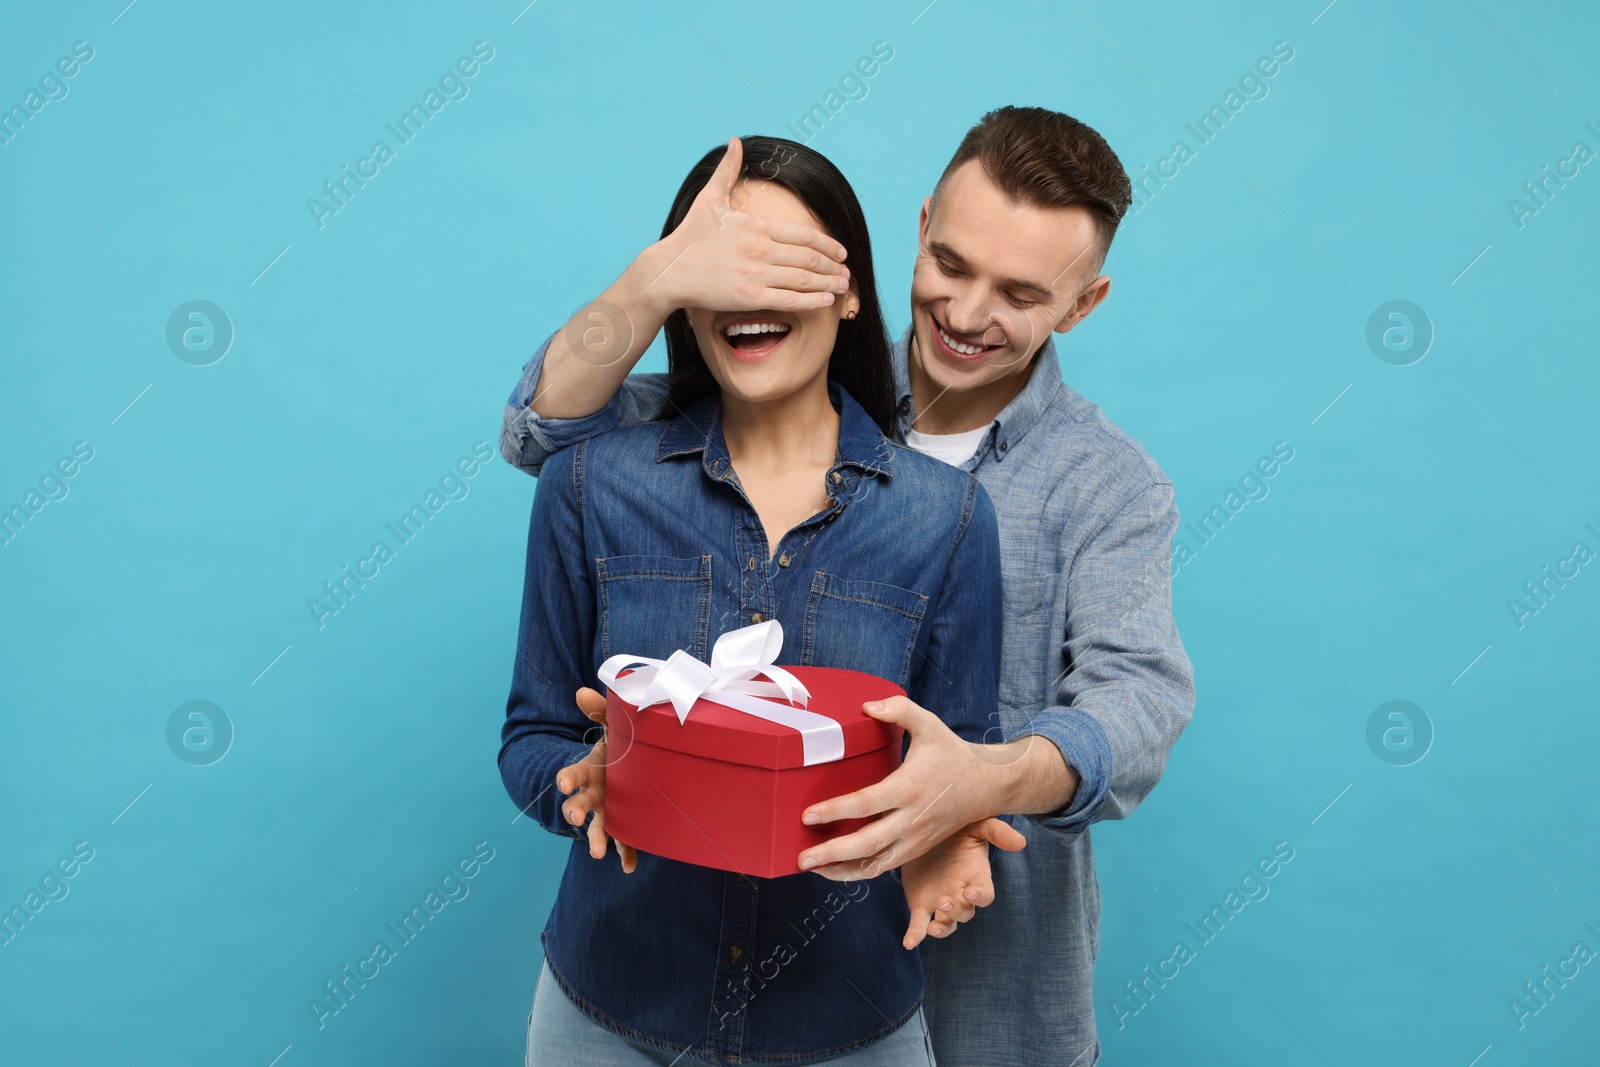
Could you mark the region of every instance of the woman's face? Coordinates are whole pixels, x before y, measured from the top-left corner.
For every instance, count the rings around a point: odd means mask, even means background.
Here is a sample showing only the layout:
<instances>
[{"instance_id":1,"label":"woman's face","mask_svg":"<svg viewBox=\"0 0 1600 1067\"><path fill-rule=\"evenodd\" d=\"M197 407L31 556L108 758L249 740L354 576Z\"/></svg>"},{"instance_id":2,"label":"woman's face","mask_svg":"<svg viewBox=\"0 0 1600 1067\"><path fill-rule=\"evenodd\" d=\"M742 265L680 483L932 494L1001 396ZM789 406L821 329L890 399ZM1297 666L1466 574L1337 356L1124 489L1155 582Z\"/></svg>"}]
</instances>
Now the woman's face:
<instances>
[{"instance_id":1,"label":"woman's face","mask_svg":"<svg viewBox=\"0 0 1600 1067\"><path fill-rule=\"evenodd\" d=\"M857 312L859 304L852 277L851 290L826 308L800 312L769 310L753 312L730 312L693 308L687 309L688 319L708 369L723 391L749 402L774 400L794 393L825 372L834 347L840 318ZM796 195L778 184L757 179L740 182L730 199L740 210L821 228L821 224Z\"/></svg>"}]
</instances>

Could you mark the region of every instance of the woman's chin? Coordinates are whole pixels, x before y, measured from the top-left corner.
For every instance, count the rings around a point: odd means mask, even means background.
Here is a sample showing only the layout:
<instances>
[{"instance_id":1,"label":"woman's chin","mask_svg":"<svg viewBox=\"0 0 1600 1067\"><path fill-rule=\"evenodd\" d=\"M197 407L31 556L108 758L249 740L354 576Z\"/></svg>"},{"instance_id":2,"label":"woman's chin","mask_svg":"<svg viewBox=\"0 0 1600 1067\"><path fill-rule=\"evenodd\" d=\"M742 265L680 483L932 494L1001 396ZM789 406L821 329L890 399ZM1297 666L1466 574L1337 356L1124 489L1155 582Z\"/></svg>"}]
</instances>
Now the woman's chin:
<instances>
[{"instance_id":1,"label":"woman's chin","mask_svg":"<svg viewBox=\"0 0 1600 1067\"><path fill-rule=\"evenodd\" d=\"M783 399L793 393L793 389L780 387L764 388L754 383L742 383L732 382L722 387L722 392L725 399L731 399L748 404L763 404Z\"/></svg>"},{"instance_id":2,"label":"woman's chin","mask_svg":"<svg viewBox=\"0 0 1600 1067\"><path fill-rule=\"evenodd\" d=\"M807 379L797 377L782 367L763 363L759 364L726 364L717 376L724 396L753 404L765 403L783 399L802 389Z\"/></svg>"}]
</instances>

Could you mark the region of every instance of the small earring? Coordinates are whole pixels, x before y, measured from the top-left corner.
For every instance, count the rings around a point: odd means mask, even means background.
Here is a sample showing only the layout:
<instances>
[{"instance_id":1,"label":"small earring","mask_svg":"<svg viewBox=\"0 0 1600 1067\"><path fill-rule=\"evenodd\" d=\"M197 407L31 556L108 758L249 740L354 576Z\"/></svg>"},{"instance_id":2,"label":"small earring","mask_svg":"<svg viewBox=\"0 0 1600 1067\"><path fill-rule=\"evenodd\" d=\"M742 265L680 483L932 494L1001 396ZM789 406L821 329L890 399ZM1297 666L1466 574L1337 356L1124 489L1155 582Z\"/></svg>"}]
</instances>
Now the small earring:
<instances>
[{"instance_id":1,"label":"small earring","mask_svg":"<svg viewBox=\"0 0 1600 1067\"><path fill-rule=\"evenodd\" d=\"M843 317L848 320L852 320L856 318L857 312L853 310L846 313Z\"/></svg>"}]
</instances>

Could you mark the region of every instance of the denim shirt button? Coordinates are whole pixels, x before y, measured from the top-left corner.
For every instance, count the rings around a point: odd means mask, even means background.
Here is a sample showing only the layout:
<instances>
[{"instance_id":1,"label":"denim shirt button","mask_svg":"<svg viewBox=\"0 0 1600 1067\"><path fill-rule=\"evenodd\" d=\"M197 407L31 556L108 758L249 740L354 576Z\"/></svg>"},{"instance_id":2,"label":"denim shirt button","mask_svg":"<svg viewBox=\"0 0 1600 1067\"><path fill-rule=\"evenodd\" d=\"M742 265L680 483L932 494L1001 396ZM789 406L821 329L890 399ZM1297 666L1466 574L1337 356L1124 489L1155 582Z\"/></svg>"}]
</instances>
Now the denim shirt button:
<instances>
[{"instance_id":1,"label":"denim shirt button","mask_svg":"<svg viewBox=\"0 0 1600 1067\"><path fill-rule=\"evenodd\" d=\"M833 471L830 476L831 481L836 484L840 483L843 479L839 471Z\"/></svg>"},{"instance_id":2,"label":"denim shirt button","mask_svg":"<svg viewBox=\"0 0 1600 1067\"><path fill-rule=\"evenodd\" d=\"M727 953L730 962L736 962L742 957L742 950L740 946L731 944L728 948Z\"/></svg>"},{"instance_id":3,"label":"denim shirt button","mask_svg":"<svg viewBox=\"0 0 1600 1067\"><path fill-rule=\"evenodd\" d=\"M999 450L1003 453L1007 451L1008 447L1008 442L1002 441L999 446Z\"/></svg>"},{"instance_id":4,"label":"denim shirt button","mask_svg":"<svg viewBox=\"0 0 1600 1067\"><path fill-rule=\"evenodd\" d=\"M764 615L758 611L751 614L751 623L754 624L764 621Z\"/></svg>"},{"instance_id":5,"label":"denim shirt button","mask_svg":"<svg viewBox=\"0 0 1600 1067\"><path fill-rule=\"evenodd\" d=\"M787 568L791 562L790 556L786 553L782 553L778 558L778 565L782 568Z\"/></svg>"}]
</instances>

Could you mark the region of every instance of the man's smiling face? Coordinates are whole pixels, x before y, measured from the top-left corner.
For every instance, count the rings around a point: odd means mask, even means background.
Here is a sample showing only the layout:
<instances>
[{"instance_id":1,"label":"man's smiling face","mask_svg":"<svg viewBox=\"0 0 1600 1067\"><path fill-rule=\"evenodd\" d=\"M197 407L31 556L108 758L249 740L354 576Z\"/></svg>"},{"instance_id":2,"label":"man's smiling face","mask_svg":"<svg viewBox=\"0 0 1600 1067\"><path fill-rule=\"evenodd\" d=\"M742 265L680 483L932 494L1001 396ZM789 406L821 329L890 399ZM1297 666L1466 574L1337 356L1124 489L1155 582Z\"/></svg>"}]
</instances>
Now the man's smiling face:
<instances>
[{"instance_id":1,"label":"man's smiling face","mask_svg":"<svg viewBox=\"0 0 1600 1067\"><path fill-rule=\"evenodd\" d=\"M963 392L989 386L1015 374L1019 392L1034 354L1052 331L1067 332L1105 297L1111 279L1094 274L1100 257L1094 218L1085 207L1042 207L1011 201L974 159L955 169L923 207L919 232L919 249L912 282L912 305L915 340L913 358L939 391Z\"/></svg>"}]
</instances>

